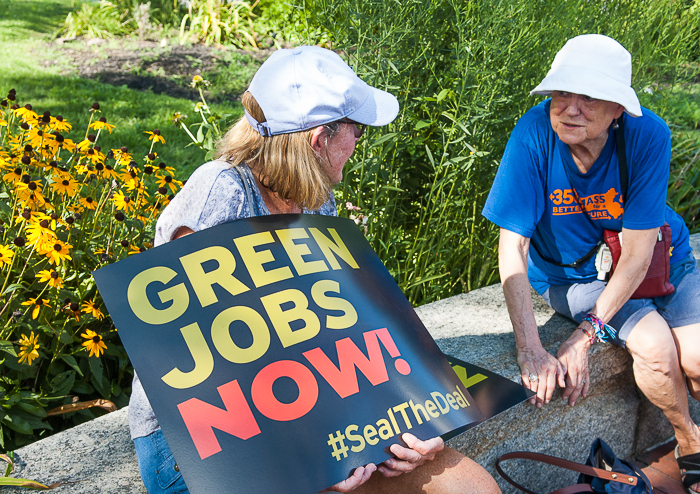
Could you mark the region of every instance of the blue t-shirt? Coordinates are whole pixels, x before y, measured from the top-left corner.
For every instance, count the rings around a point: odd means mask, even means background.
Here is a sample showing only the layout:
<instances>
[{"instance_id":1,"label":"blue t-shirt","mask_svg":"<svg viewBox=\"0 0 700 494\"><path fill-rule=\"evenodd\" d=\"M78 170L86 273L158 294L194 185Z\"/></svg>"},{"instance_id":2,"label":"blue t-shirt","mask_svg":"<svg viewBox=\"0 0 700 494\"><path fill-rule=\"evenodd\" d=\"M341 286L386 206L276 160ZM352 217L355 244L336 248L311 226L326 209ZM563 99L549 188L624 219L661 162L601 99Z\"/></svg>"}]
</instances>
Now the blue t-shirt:
<instances>
[{"instance_id":1,"label":"blue t-shirt","mask_svg":"<svg viewBox=\"0 0 700 494\"><path fill-rule=\"evenodd\" d=\"M594 281L597 276L593 257L580 268L563 268L546 261L542 257L564 264L570 264L586 255L603 236L604 229L621 231L622 227L637 230L652 229L668 223L672 231L672 264L682 260L691 253L688 230L681 217L665 204L669 176L671 147L670 131L664 120L645 108L642 117L635 118L624 115L625 144L629 176L628 197L622 202L615 131L611 127L605 147L591 169L584 175L578 170L567 145L560 141L551 126L549 115L550 100L546 100L528 111L517 123L510 137L482 214L498 226L531 239L528 264L529 279L533 287L542 295L550 286Z\"/></svg>"}]
</instances>

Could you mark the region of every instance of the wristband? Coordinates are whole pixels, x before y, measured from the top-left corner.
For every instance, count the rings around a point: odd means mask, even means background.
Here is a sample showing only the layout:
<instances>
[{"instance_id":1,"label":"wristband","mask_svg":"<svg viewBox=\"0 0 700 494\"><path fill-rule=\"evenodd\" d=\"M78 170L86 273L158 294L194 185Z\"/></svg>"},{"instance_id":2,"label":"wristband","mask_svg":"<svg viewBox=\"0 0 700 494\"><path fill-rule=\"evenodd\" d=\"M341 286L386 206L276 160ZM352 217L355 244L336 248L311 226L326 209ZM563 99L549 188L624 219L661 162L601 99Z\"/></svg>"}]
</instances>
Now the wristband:
<instances>
[{"instance_id":1,"label":"wristband","mask_svg":"<svg viewBox=\"0 0 700 494\"><path fill-rule=\"evenodd\" d=\"M593 328L596 339L601 342L608 342L615 339L617 335L617 331L609 325L605 323L593 313L588 313L582 320L590 323Z\"/></svg>"},{"instance_id":2,"label":"wristband","mask_svg":"<svg viewBox=\"0 0 700 494\"><path fill-rule=\"evenodd\" d=\"M597 340L595 336L595 334L596 333L592 334L587 330L581 326L579 326L579 329L589 338L589 342L592 346Z\"/></svg>"}]
</instances>

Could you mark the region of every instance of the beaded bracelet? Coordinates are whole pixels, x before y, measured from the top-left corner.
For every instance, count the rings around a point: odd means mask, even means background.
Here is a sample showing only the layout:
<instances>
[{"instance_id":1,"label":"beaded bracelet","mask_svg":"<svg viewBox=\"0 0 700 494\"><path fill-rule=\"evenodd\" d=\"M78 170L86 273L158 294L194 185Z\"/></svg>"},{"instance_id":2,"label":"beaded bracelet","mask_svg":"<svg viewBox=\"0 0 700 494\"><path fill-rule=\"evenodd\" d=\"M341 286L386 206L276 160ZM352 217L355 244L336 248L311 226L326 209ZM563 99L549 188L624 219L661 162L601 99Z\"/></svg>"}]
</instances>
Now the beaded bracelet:
<instances>
[{"instance_id":1,"label":"beaded bracelet","mask_svg":"<svg viewBox=\"0 0 700 494\"><path fill-rule=\"evenodd\" d=\"M579 326L579 329L589 338L589 342L592 346L597 340L594 332L592 335L588 330L587 330L581 326Z\"/></svg>"},{"instance_id":2,"label":"beaded bracelet","mask_svg":"<svg viewBox=\"0 0 700 494\"><path fill-rule=\"evenodd\" d=\"M605 323L593 313L588 313L583 319L583 321L587 321L593 328L596 337L598 341L603 342L608 342L616 338L617 334L617 331L609 325Z\"/></svg>"}]
</instances>

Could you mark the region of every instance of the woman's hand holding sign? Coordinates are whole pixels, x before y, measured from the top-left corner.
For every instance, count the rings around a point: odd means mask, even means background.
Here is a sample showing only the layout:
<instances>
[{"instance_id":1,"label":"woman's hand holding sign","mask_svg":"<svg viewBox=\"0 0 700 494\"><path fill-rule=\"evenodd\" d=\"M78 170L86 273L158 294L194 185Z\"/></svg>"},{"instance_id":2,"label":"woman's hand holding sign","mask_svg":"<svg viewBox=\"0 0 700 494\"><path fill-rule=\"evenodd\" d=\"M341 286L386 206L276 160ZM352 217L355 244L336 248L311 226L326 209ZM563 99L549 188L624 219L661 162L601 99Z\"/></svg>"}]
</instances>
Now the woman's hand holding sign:
<instances>
[{"instance_id":1,"label":"woman's hand holding sign","mask_svg":"<svg viewBox=\"0 0 700 494\"><path fill-rule=\"evenodd\" d=\"M428 461L432 461L437 453L444 449L444 442L440 436L424 441L420 440L410 433L403 433L402 438L408 447L404 447L399 444L395 444L390 447L390 451L395 455L395 458L391 458L380 464L377 469L381 473L386 477L394 477L402 474L411 472L417 467Z\"/></svg>"},{"instance_id":2,"label":"woman's hand holding sign","mask_svg":"<svg viewBox=\"0 0 700 494\"><path fill-rule=\"evenodd\" d=\"M403 433L402 438L407 447L394 443L389 449L395 456L376 466L372 464L356 468L352 475L345 480L323 491L328 492L332 491L345 493L354 490L369 480L370 476L376 471L389 478L412 472L416 468L429 461L433 460L437 454L444 449L444 442L440 436L424 441L409 433Z\"/></svg>"}]
</instances>

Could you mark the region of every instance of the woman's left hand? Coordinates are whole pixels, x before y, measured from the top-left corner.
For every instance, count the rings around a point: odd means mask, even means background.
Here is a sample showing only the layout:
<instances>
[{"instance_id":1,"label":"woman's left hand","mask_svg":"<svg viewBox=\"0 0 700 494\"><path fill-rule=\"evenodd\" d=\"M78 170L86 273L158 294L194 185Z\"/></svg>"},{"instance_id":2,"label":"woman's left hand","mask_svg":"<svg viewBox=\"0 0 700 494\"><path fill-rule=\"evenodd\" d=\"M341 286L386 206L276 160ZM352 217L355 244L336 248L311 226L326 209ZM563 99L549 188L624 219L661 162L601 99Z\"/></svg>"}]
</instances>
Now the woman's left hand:
<instances>
[{"instance_id":1,"label":"woman's left hand","mask_svg":"<svg viewBox=\"0 0 700 494\"><path fill-rule=\"evenodd\" d=\"M391 458L380 464L377 468L385 477L393 477L410 472L427 461L432 461L437 453L444 449L444 442L440 436L424 441L421 440L409 433L405 433L401 436L407 447L395 444L390 447L390 451L395 455L395 458Z\"/></svg>"},{"instance_id":2,"label":"woman's left hand","mask_svg":"<svg viewBox=\"0 0 700 494\"><path fill-rule=\"evenodd\" d=\"M579 396L587 397L589 386L588 349L592 346L588 337L580 328L582 325L591 335L593 330L587 322L583 322L566 341L562 344L557 353L557 357L564 368L566 373L565 380L566 386L563 392L562 398L569 401L570 406L574 406Z\"/></svg>"}]
</instances>

